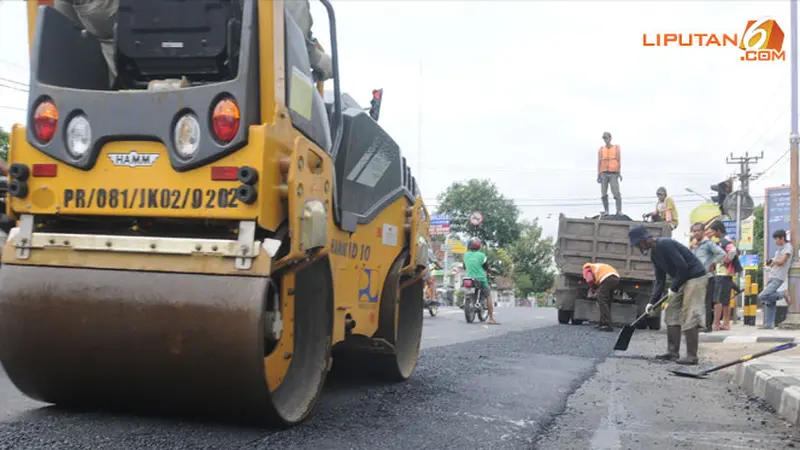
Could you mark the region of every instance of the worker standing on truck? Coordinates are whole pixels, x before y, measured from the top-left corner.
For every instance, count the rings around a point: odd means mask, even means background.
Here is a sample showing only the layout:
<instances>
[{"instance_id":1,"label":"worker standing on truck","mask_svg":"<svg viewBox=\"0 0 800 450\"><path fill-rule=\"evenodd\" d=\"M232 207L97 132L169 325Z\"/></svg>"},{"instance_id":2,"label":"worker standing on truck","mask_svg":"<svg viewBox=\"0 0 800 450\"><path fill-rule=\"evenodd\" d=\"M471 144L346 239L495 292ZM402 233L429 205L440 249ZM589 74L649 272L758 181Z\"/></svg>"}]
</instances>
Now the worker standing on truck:
<instances>
[{"instance_id":1,"label":"worker standing on truck","mask_svg":"<svg viewBox=\"0 0 800 450\"><path fill-rule=\"evenodd\" d=\"M646 308L646 312L652 315L654 311L654 304L663 294L666 282L666 274L672 278L672 284L668 291L670 299L664 315L667 327L668 353L657 356L658 359L671 360L687 365L696 365L698 361L699 332L705 323L705 297L708 283L709 271L687 247L670 238L655 238L647 232L644 226L637 226L629 232L630 245L639 248L643 253L650 249L650 257L655 269L655 283L651 299ZM682 330L687 344L686 358L679 359L679 354Z\"/></svg>"},{"instance_id":2,"label":"worker standing on truck","mask_svg":"<svg viewBox=\"0 0 800 450\"><path fill-rule=\"evenodd\" d=\"M678 213L673 199L667 196L667 192L665 187L659 187L657 190L657 202L655 211L646 214L645 216L654 218L654 221L662 221L669 222L673 230L677 228L678 224Z\"/></svg>"},{"instance_id":3,"label":"worker standing on truck","mask_svg":"<svg viewBox=\"0 0 800 450\"><path fill-rule=\"evenodd\" d=\"M715 267L724 261L726 255L724 250L705 235L705 225L701 222L697 222L692 225L691 231L692 239L689 247L704 267L708 268L710 274L714 274ZM711 330L711 320L714 315L715 291L715 279L712 275L708 280L707 290L705 298L706 315L705 326L707 330Z\"/></svg>"},{"instance_id":4,"label":"worker standing on truck","mask_svg":"<svg viewBox=\"0 0 800 450\"><path fill-rule=\"evenodd\" d=\"M598 172L597 181L601 186L601 197L604 209L604 215L609 215L608 188L611 187L611 191L616 203L616 215L622 215L622 204L619 184L622 180L621 173L621 161L620 146L611 144L612 135L608 132L604 132L602 136L605 145L600 147L598 151Z\"/></svg>"},{"instance_id":5,"label":"worker standing on truck","mask_svg":"<svg viewBox=\"0 0 800 450\"><path fill-rule=\"evenodd\" d=\"M488 258L485 253L480 251L482 243L479 238L472 238L468 241L467 250L463 257L463 261L467 276L476 280L480 283L478 295L486 299L488 307L489 318L487 323L492 324L498 324L494 317L494 305L492 300L486 271L489 270L488 265Z\"/></svg>"},{"instance_id":6,"label":"worker standing on truck","mask_svg":"<svg viewBox=\"0 0 800 450\"><path fill-rule=\"evenodd\" d=\"M611 307L613 296L613 292L619 282L619 274L611 265L602 263L585 263L583 266L583 276L589 286L590 292L590 296L594 296L596 291L597 303L600 315L599 323L597 328L602 331L613 331L611 312Z\"/></svg>"}]
</instances>

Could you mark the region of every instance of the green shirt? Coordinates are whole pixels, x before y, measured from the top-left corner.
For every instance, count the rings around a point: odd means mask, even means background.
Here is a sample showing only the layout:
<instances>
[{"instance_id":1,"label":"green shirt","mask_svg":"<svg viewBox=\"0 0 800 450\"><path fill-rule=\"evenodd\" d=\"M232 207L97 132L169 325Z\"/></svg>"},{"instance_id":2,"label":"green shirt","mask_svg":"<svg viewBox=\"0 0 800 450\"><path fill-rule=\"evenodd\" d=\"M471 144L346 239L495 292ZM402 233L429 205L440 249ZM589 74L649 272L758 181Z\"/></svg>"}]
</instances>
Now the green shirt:
<instances>
[{"instance_id":1,"label":"green shirt","mask_svg":"<svg viewBox=\"0 0 800 450\"><path fill-rule=\"evenodd\" d=\"M464 264L467 274L467 276L478 280L487 285L488 281L486 273L483 267L487 260L487 256L483 253L479 251L468 251L464 254L463 259Z\"/></svg>"}]
</instances>

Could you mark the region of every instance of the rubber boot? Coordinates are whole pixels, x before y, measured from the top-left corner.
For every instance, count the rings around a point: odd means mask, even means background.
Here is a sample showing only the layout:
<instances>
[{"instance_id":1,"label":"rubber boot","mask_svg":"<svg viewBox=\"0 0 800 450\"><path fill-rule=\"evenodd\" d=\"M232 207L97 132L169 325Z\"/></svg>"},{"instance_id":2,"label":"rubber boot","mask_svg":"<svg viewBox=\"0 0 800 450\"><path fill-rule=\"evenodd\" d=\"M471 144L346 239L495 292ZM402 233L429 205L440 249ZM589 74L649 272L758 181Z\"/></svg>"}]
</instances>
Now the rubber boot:
<instances>
[{"instance_id":1,"label":"rubber boot","mask_svg":"<svg viewBox=\"0 0 800 450\"><path fill-rule=\"evenodd\" d=\"M606 196L604 197L602 197L602 201L604 210L604 215L608 215L609 213L609 204L608 197Z\"/></svg>"},{"instance_id":2,"label":"rubber boot","mask_svg":"<svg viewBox=\"0 0 800 450\"><path fill-rule=\"evenodd\" d=\"M622 214L622 201L621 196L617 198L615 198L616 208L616 213L618 216Z\"/></svg>"},{"instance_id":3,"label":"rubber boot","mask_svg":"<svg viewBox=\"0 0 800 450\"><path fill-rule=\"evenodd\" d=\"M680 326L667 326L668 353L656 356L656 359L675 361L679 359L680 355L679 353L681 341L681 330Z\"/></svg>"},{"instance_id":4,"label":"rubber boot","mask_svg":"<svg viewBox=\"0 0 800 450\"><path fill-rule=\"evenodd\" d=\"M678 360L677 363L683 365L698 365L698 357L697 355L699 343L699 328L696 327L684 332L684 336L686 340L686 356Z\"/></svg>"}]
</instances>

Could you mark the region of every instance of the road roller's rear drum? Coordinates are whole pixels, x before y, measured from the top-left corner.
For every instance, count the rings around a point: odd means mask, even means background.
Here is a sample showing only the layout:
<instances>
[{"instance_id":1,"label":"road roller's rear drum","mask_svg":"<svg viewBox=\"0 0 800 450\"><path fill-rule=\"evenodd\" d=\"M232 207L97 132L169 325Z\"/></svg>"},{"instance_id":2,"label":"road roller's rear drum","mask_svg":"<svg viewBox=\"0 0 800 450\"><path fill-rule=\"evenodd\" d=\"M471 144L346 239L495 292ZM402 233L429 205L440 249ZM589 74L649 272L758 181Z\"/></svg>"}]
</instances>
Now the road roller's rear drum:
<instances>
[{"instance_id":1,"label":"road roller's rear drum","mask_svg":"<svg viewBox=\"0 0 800 450\"><path fill-rule=\"evenodd\" d=\"M319 305L297 304L294 325L284 324L284 333L294 332L296 350L282 383L271 392L266 383L264 315L270 282L268 278L5 265L0 270L0 360L13 383L26 395L46 402L77 406L100 406L133 410L199 412L247 417L284 426L299 422L312 410L324 382L329 351L329 312L325 305L325 287L317 291L321 296L297 295L299 303L318 301ZM324 272L325 264L316 264L297 274L298 289Z\"/></svg>"}]
</instances>

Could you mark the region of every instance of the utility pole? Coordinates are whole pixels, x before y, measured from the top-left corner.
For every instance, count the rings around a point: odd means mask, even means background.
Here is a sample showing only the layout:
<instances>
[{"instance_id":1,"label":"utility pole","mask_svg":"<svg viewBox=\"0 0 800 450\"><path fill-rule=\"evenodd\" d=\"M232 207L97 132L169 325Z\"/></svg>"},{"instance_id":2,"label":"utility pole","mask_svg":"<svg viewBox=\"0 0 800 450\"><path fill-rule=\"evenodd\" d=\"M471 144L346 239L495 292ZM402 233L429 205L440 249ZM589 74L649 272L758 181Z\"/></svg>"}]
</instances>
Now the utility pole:
<instances>
[{"instance_id":1,"label":"utility pole","mask_svg":"<svg viewBox=\"0 0 800 450\"><path fill-rule=\"evenodd\" d=\"M798 305L797 293L798 273L800 269L800 262L797 257L798 253L798 232L800 209L799 199L800 195L800 174L798 173L800 160L798 156L798 144L800 140L798 133L798 60L797 51L798 47L797 26L797 0L790 0L790 20L791 95L790 171L791 194L790 205L790 240L793 250L793 256L789 276L789 289L791 300L785 321L780 324L779 328L800 329L800 305ZM765 255L766 259L770 255Z\"/></svg>"},{"instance_id":2,"label":"utility pole","mask_svg":"<svg viewBox=\"0 0 800 450\"><path fill-rule=\"evenodd\" d=\"M763 150L759 156L751 156L746 152L743 157L733 157L733 154L726 158L726 164L739 164L739 172L738 176L739 182L739 191L735 192L736 198L736 247L739 248L741 240L742 202L744 198L750 199L749 204L751 211L748 215L752 213L752 199L749 194L749 182L752 178L752 174L750 170L750 163L754 164L763 158ZM741 295L736 297L735 303L736 307L733 316L734 323L738 323L738 311L744 306L744 289ZM746 280L746 270L742 275L742 280Z\"/></svg>"}]
</instances>

